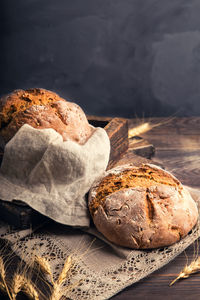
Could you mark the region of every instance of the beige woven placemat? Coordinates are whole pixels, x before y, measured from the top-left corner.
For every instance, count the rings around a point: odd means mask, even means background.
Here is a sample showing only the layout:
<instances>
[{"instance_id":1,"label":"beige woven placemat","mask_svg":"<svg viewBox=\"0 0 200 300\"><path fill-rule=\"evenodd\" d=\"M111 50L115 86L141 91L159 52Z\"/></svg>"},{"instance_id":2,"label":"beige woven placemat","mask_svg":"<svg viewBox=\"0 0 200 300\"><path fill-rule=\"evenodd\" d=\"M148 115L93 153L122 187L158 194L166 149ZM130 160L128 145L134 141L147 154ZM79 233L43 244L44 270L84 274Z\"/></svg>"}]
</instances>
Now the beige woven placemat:
<instances>
[{"instance_id":1,"label":"beige woven placemat","mask_svg":"<svg viewBox=\"0 0 200 300\"><path fill-rule=\"evenodd\" d=\"M126 287L138 281L158 269L167 264L197 239L200 235L200 222L198 222L194 229L183 239L179 242L171 246L160 249L148 250L132 250L116 246L104 239L94 228L90 228L88 232L83 232L83 230L75 229L57 224L45 225L34 233L28 230L10 233L3 223L0 229L1 238L11 241L10 242L15 253L28 263L35 254L36 254L48 260L51 267L54 279L58 278L63 266L65 260L71 253L74 262L62 287L62 295L74 299L108 299ZM199 206L200 200L200 191L189 188L192 196ZM73 287L70 291L66 286L73 285ZM46 295L46 299L49 299Z\"/></svg>"}]
</instances>

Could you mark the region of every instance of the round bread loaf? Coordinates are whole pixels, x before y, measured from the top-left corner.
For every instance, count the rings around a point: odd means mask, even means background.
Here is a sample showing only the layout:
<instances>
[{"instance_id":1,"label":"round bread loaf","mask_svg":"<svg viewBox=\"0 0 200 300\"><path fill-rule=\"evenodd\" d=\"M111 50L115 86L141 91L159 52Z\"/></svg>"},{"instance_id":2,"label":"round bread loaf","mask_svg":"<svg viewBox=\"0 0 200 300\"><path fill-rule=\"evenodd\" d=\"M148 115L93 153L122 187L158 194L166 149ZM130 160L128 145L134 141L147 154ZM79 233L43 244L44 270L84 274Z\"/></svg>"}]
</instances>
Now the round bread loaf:
<instances>
[{"instance_id":1,"label":"round bread loaf","mask_svg":"<svg viewBox=\"0 0 200 300\"><path fill-rule=\"evenodd\" d=\"M198 214L197 205L191 197L189 193L175 177L168 172L154 165L149 164L145 164L137 168L131 164L117 167L105 172L104 176L95 183L91 189L89 195L89 209L95 225L98 230L109 240L118 245L136 249L144 249L161 247L171 245L187 235L196 223L198 218Z\"/></svg>"},{"instance_id":2,"label":"round bread loaf","mask_svg":"<svg viewBox=\"0 0 200 300\"><path fill-rule=\"evenodd\" d=\"M8 95L1 98L0 101L0 135L6 144L25 123L37 129L52 128L62 135L64 141L71 140L83 145L91 135L94 130L92 126L90 126L82 109L77 104L70 102L68 102L55 93L44 89L34 88L33 89L23 90L17 90Z\"/></svg>"}]
</instances>

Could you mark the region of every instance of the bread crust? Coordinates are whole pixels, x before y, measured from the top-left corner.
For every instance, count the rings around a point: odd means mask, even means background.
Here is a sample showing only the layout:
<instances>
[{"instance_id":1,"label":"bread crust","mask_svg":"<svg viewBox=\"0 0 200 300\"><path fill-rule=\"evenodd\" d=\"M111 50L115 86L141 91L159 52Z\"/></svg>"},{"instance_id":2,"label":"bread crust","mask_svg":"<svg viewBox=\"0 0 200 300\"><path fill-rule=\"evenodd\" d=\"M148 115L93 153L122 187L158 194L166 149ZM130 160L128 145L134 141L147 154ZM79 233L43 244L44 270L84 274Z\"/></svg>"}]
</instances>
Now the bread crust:
<instances>
[{"instance_id":1,"label":"bread crust","mask_svg":"<svg viewBox=\"0 0 200 300\"><path fill-rule=\"evenodd\" d=\"M62 135L64 141L68 140L72 140L80 144L84 144L94 131L92 126L90 126L82 109L76 104L65 100L55 93L44 89L34 88L36 89L22 90L17 90L6 96L0 99L0 134L6 143L10 140L23 125L27 124L37 129L52 128Z\"/></svg>"},{"instance_id":2,"label":"bread crust","mask_svg":"<svg viewBox=\"0 0 200 300\"><path fill-rule=\"evenodd\" d=\"M197 205L191 197L189 193L173 175L154 165L146 164L136 168L132 165L126 165L115 168L105 173L104 176L95 183L90 191L89 198L89 209L96 227L107 239L116 244L134 249L146 249L162 247L170 245L178 241L187 235L197 222L198 216ZM121 181L121 187L112 191L112 186L109 186L108 182L113 182L115 187L116 180ZM134 174L131 180L136 182L131 184L126 177ZM102 192L109 188L109 192L104 193ZM126 180L126 185L122 182Z\"/></svg>"}]
</instances>

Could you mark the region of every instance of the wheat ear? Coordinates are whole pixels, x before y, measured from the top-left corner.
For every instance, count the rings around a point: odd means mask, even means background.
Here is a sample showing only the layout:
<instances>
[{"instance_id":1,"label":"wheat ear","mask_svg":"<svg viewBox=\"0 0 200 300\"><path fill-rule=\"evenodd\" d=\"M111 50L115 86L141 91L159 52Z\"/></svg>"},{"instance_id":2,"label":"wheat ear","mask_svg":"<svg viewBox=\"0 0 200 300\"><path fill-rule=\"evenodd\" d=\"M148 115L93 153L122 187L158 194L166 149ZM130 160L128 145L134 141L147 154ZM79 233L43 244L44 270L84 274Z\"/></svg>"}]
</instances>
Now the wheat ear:
<instances>
[{"instance_id":1,"label":"wheat ear","mask_svg":"<svg viewBox=\"0 0 200 300\"><path fill-rule=\"evenodd\" d=\"M44 258L36 255L35 257L35 261L37 265L39 265L41 269L44 273L49 275L51 279L52 283L54 283L53 277L50 265L48 261Z\"/></svg>"},{"instance_id":2,"label":"wheat ear","mask_svg":"<svg viewBox=\"0 0 200 300\"><path fill-rule=\"evenodd\" d=\"M13 286L13 294L12 292L13 299L16 299L17 294L21 291L22 291L30 298L35 300L39 300L39 296L37 291L36 290L34 286L31 282L31 280L27 278L27 277L22 274L15 274L13 278L13 283L12 288Z\"/></svg>"},{"instance_id":3,"label":"wheat ear","mask_svg":"<svg viewBox=\"0 0 200 300\"><path fill-rule=\"evenodd\" d=\"M65 296L66 291L70 291L74 288L78 286L79 283L80 285L81 280L77 282L76 282L73 284L71 284L64 288L61 288L61 285L59 285L56 283L55 282L53 292L50 298L50 300L59 300L64 294Z\"/></svg>"},{"instance_id":4,"label":"wheat ear","mask_svg":"<svg viewBox=\"0 0 200 300\"><path fill-rule=\"evenodd\" d=\"M128 133L128 137L130 138L141 135L142 134L149 131L154 128L162 125L165 124L169 123L170 121L174 119L174 117L172 117L166 120L167 121L162 121L155 124L151 124L150 122L145 122L133 128L129 129Z\"/></svg>"},{"instance_id":5,"label":"wheat ear","mask_svg":"<svg viewBox=\"0 0 200 300\"><path fill-rule=\"evenodd\" d=\"M192 274L199 272L200 272L200 257L198 257L198 258L191 262L190 265L186 265L176 278L170 283L170 286L172 286L177 280L187 278Z\"/></svg>"},{"instance_id":6,"label":"wheat ear","mask_svg":"<svg viewBox=\"0 0 200 300\"><path fill-rule=\"evenodd\" d=\"M62 297L63 293L62 291L61 293L60 285L59 285L56 283L54 283L53 287L53 291L51 295L50 300L58 300Z\"/></svg>"},{"instance_id":7,"label":"wheat ear","mask_svg":"<svg viewBox=\"0 0 200 300\"><path fill-rule=\"evenodd\" d=\"M50 300L59 300L61 297L63 293L61 291L61 286L64 281L65 280L72 265L72 259L71 255L69 255L66 260L62 270L56 282L53 282L53 291Z\"/></svg>"},{"instance_id":8,"label":"wheat ear","mask_svg":"<svg viewBox=\"0 0 200 300\"><path fill-rule=\"evenodd\" d=\"M6 292L6 288L4 284L2 284L4 283L0 281L0 289L2 292Z\"/></svg>"},{"instance_id":9,"label":"wheat ear","mask_svg":"<svg viewBox=\"0 0 200 300\"><path fill-rule=\"evenodd\" d=\"M62 284L65 279L66 279L67 275L68 272L72 265L72 259L71 255L69 255L66 260L63 268L59 276L57 281L55 282L59 285Z\"/></svg>"},{"instance_id":10,"label":"wheat ear","mask_svg":"<svg viewBox=\"0 0 200 300\"><path fill-rule=\"evenodd\" d=\"M9 297L9 299L13 300L12 299L12 298L6 282L6 272L5 270L3 258L0 256L0 276L2 280L3 284L3 286L4 286Z\"/></svg>"},{"instance_id":11,"label":"wheat ear","mask_svg":"<svg viewBox=\"0 0 200 300\"><path fill-rule=\"evenodd\" d=\"M151 125L147 122L130 129L129 129L128 133L128 137L130 138L136 136L137 136L150 130L153 128L153 125Z\"/></svg>"},{"instance_id":12,"label":"wheat ear","mask_svg":"<svg viewBox=\"0 0 200 300\"><path fill-rule=\"evenodd\" d=\"M35 300L39 300L39 296L37 291L36 290L34 286L29 279L26 279L25 283L23 287L23 290L26 295Z\"/></svg>"},{"instance_id":13,"label":"wheat ear","mask_svg":"<svg viewBox=\"0 0 200 300\"><path fill-rule=\"evenodd\" d=\"M24 277L22 275L18 274L14 274L12 284L12 295L13 299L16 299L17 294L21 291L24 284Z\"/></svg>"}]
</instances>

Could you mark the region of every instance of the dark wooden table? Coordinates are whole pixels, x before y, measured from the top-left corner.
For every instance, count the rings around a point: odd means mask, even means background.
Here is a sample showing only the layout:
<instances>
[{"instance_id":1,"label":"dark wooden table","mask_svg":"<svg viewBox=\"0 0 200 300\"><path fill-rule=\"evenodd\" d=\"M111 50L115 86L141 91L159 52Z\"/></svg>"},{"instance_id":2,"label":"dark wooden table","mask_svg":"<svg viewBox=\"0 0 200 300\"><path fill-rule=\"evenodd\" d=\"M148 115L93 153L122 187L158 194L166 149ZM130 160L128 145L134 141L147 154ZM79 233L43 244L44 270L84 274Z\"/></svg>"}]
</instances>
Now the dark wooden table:
<instances>
[{"instance_id":1,"label":"dark wooden table","mask_svg":"<svg viewBox=\"0 0 200 300\"><path fill-rule=\"evenodd\" d=\"M170 171L182 181L182 183L200 189L200 117L194 117L190 118L176 118L166 119L156 118L143 120L146 122L150 121L150 124L161 124L141 136L154 145L156 150L153 159L154 160L162 164L166 169ZM131 286L112 298L114 300L137 300L168 299L173 300L178 299L188 299L186 300L200 299L200 273L192 275L190 278L178 281L178 282L169 288L169 284L177 275L187 263L186 254L190 263L194 256L194 244L186 249L186 251L180 255L169 264L137 283ZM132 127L143 121L134 119L129 121L129 126Z\"/></svg>"},{"instance_id":2,"label":"dark wooden table","mask_svg":"<svg viewBox=\"0 0 200 300\"><path fill-rule=\"evenodd\" d=\"M141 135L144 139L153 144L156 150L153 160L162 165L180 179L182 183L200 189L200 117L194 117L190 118L175 118L167 119L155 118L142 120L140 119L133 119L129 120L129 128L141 124L141 122L148 122L152 125L160 125L153 128L149 131ZM169 300L180 299L200 299L200 274L196 274L185 280L178 281L175 285L169 288L169 283L173 280L186 264L186 254L190 263L193 258L194 250L194 246L192 245L183 253L167 265L139 282L127 288L117 295L111 298L114 300L133 300L171 299ZM7 299L9 298L4 298L0 294L0 299Z\"/></svg>"}]
</instances>

